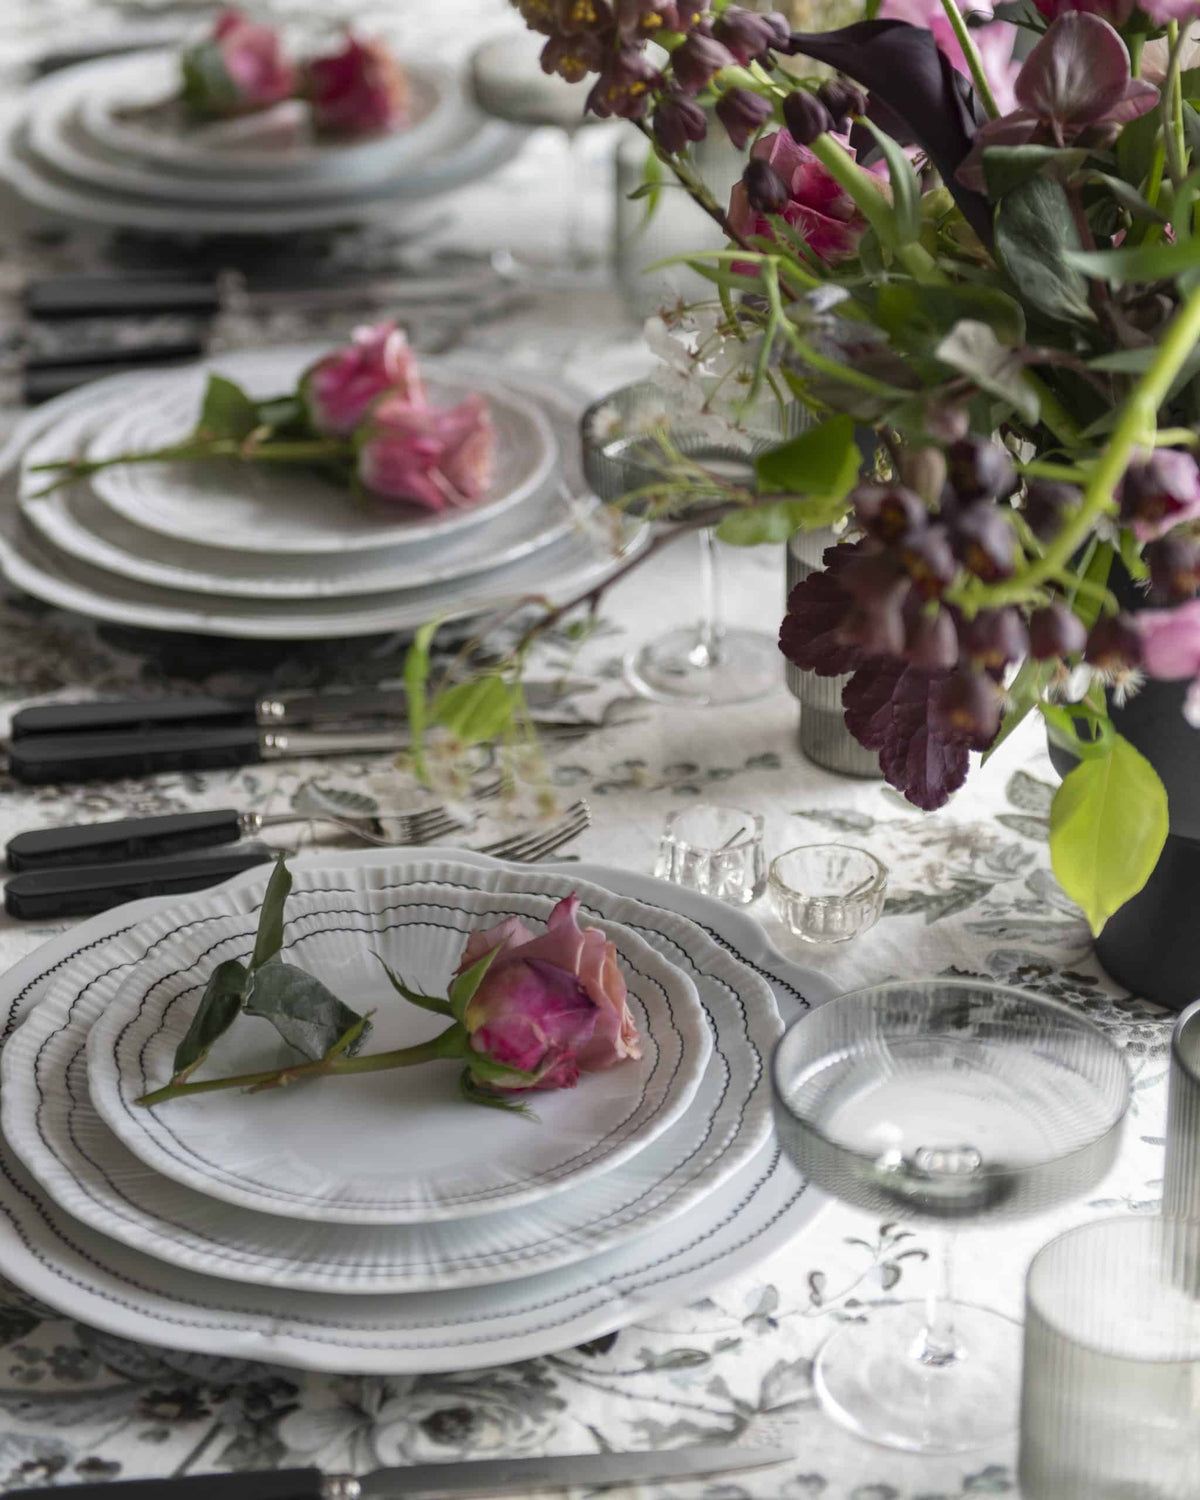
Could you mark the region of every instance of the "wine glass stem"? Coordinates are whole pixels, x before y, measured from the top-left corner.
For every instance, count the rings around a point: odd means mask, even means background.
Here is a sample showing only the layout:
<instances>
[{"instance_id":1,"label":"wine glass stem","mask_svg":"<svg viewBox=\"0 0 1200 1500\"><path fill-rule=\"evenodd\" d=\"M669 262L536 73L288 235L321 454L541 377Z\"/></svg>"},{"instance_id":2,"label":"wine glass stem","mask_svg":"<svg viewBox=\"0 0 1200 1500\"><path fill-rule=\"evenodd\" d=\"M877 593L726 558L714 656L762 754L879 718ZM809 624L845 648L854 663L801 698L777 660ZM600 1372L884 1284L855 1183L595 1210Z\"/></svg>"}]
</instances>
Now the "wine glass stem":
<instances>
[{"instance_id":1,"label":"wine glass stem","mask_svg":"<svg viewBox=\"0 0 1200 1500\"><path fill-rule=\"evenodd\" d=\"M582 211L581 175L584 165L578 143L581 133L580 126L566 126L564 130L566 145L566 169L561 198L564 232L564 246L566 267L575 273L587 269L589 254L584 242Z\"/></svg>"},{"instance_id":2,"label":"wine glass stem","mask_svg":"<svg viewBox=\"0 0 1200 1500\"><path fill-rule=\"evenodd\" d=\"M926 1322L918 1338L914 1354L920 1363L931 1368L943 1368L958 1361L963 1354L955 1332L953 1293L953 1234L949 1231L936 1231L932 1245L933 1273L926 1299Z\"/></svg>"},{"instance_id":3,"label":"wine glass stem","mask_svg":"<svg viewBox=\"0 0 1200 1500\"><path fill-rule=\"evenodd\" d=\"M696 643L689 653L689 660L694 667L706 668L718 665L720 658L721 640L724 630L722 617L719 566L715 534L712 528L704 528L697 533L700 545L699 588L702 614L698 627Z\"/></svg>"}]
</instances>

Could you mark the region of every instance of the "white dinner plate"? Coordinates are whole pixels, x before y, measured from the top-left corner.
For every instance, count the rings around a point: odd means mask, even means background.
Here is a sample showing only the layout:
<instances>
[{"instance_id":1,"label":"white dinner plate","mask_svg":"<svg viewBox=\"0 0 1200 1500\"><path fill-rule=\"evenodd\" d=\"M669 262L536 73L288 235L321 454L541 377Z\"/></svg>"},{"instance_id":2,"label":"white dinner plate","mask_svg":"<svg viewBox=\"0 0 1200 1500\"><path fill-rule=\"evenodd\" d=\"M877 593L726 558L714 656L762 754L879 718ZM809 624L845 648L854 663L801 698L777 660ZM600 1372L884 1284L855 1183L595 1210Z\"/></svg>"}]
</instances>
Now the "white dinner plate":
<instances>
[{"instance_id":1,"label":"white dinner plate","mask_svg":"<svg viewBox=\"0 0 1200 1500\"><path fill-rule=\"evenodd\" d=\"M23 417L0 454L0 569L12 584L51 604L95 618L135 627L251 639L322 639L415 629L432 617L467 618L484 615L531 595L563 601L602 582L646 544L646 526L628 526L618 547L609 531L577 528L566 538L511 565L453 583L370 596L365 600L313 599L305 601L231 599L159 588L120 578L50 547L19 518L13 473L26 446L51 424L93 400L99 382L56 398ZM144 374L112 377L114 391L136 392Z\"/></svg>"},{"instance_id":2,"label":"white dinner plate","mask_svg":"<svg viewBox=\"0 0 1200 1500\"><path fill-rule=\"evenodd\" d=\"M32 114L40 119L46 99L74 112L89 139L122 161L154 165L153 180L173 182L181 195L197 190L211 197L215 183L239 196L263 192L260 202L331 190L343 197L382 177L399 177L461 128L456 120L466 108L481 125L484 117L468 103L461 82L446 70L404 61L412 92L411 118L405 128L385 136L355 141L317 141L313 136L306 104L292 100L249 119L195 126L170 102L180 87L179 51L168 49L89 61L49 77L31 89ZM42 151L37 123L31 124L31 145ZM131 181L119 185L138 193L147 188ZM52 164L74 171L61 158Z\"/></svg>"},{"instance_id":3,"label":"white dinner plate","mask_svg":"<svg viewBox=\"0 0 1200 1500\"><path fill-rule=\"evenodd\" d=\"M557 461L557 444L551 424L536 402L484 375L440 367L435 360L424 360L421 368L430 402L446 409L477 393L485 397L495 433L495 475L488 491L470 505L433 512L416 504L355 493L313 467L216 461L124 464L100 470L92 476L92 489L118 514L134 524L176 540L253 553L337 553L417 543L479 525L530 498L545 484ZM153 451L184 441L196 427L210 371L237 378L251 396L264 399L291 391L305 368L284 349L213 360L201 366L158 372L153 398L113 417L87 446L88 459L107 460L121 454Z\"/></svg>"},{"instance_id":4,"label":"white dinner plate","mask_svg":"<svg viewBox=\"0 0 1200 1500\"><path fill-rule=\"evenodd\" d=\"M6 1051L5 1132L25 1163L61 1206L85 1223L159 1259L228 1279L309 1290L364 1294L496 1283L581 1260L655 1229L699 1201L755 1155L770 1132L765 1064L781 1026L773 995L765 983L689 920L565 876L523 872L511 884L558 894L577 888L584 900L584 919L617 916L694 979L713 1048L696 1096L676 1124L627 1162L589 1181L515 1210L409 1228L305 1225L219 1203L146 1169L99 1119L88 1098L85 1052L88 1031L146 948L148 927L137 928L119 941L129 958L82 984L72 970L59 975ZM377 879L389 885L423 869L380 868ZM345 921L340 906L321 919L327 926ZM249 932L255 915L248 911L240 918Z\"/></svg>"},{"instance_id":5,"label":"white dinner plate","mask_svg":"<svg viewBox=\"0 0 1200 1500\"><path fill-rule=\"evenodd\" d=\"M102 1236L60 1210L4 1143L0 1143L0 1261L13 1282L70 1317L135 1341L340 1373L415 1374L476 1368L549 1354L701 1296L781 1246L808 1225L821 1204L769 1141L757 1156L715 1191L653 1236L559 1270L493 1287L356 1298L239 1285L172 1267ZM772 985L785 1021L833 992L826 980L781 958L751 917L717 901L646 877L582 863L569 873L664 908L685 913ZM61 971L69 969L84 985L101 970L120 935L178 899L156 898L102 914L60 935L0 977L0 1011L6 1038ZM399 851L334 856L340 873L394 861ZM445 849L426 852L487 870L503 868L481 857ZM335 863L327 857L296 862L309 880ZM261 871L252 871L227 885L227 891L261 883Z\"/></svg>"},{"instance_id":6,"label":"white dinner plate","mask_svg":"<svg viewBox=\"0 0 1200 1500\"><path fill-rule=\"evenodd\" d=\"M693 981L616 920L592 921L615 946L643 1044L642 1057L582 1078L576 1089L544 1092L535 1099L540 1128L512 1113L464 1108L458 1085L461 1062L430 1063L400 1075L387 1072L270 1092L227 1091L139 1108L138 1098L170 1081L175 1051L186 1034L215 964L233 958L247 963L254 947L254 925L240 913L213 919L226 903L211 895L182 903L159 920L170 929L154 935L155 956L127 975L90 1032L87 1071L92 1102L106 1124L135 1156L161 1174L223 1201L291 1218L340 1224L417 1224L466 1218L527 1204L611 1170L660 1136L687 1109L707 1065L711 1044ZM442 1033L446 1018L406 1003L390 989L381 959L425 995L445 996L470 934L518 914L537 935L560 896L521 889L519 876L497 894L474 892L461 883L459 866L445 862L425 867L424 881L384 870L341 905L342 923L325 921L331 902L325 894L294 890L288 901L284 960L299 965L372 1020L371 1053L414 1046ZM213 1046L201 1077L264 1071L298 1060L266 1020L244 1017Z\"/></svg>"}]
</instances>

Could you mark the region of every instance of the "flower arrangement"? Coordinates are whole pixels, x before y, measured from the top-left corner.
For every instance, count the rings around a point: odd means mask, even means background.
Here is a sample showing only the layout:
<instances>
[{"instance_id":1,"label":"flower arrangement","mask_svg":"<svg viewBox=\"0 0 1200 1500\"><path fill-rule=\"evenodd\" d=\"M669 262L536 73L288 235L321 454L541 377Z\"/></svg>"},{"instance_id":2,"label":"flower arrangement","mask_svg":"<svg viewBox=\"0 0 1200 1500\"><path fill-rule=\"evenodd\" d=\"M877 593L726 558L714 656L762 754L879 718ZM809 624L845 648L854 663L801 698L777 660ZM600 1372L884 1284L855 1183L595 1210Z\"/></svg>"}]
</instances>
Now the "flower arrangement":
<instances>
[{"instance_id":1,"label":"flower arrangement","mask_svg":"<svg viewBox=\"0 0 1200 1500\"><path fill-rule=\"evenodd\" d=\"M415 356L402 330L392 321L356 328L349 344L319 359L302 374L294 393L258 402L233 382L219 375L210 376L195 430L182 441L167 448L128 453L101 460L65 460L36 466L60 475L49 488L115 464L215 459L264 464L300 464L319 467L340 477L349 491L358 489L390 501L406 502L434 512L468 506L481 498L492 484L496 438L486 398L476 392L451 409L430 404Z\"/></svg>"},{"instance_id":2,"label":"flower arrangement","mask_svg":"<svg viewBox=\"0 0 1200 1500\"><path fill-rule=\"evenodd\" d=\"M277 29L254 21L234 7L221 12L207 36L185 49L181 57L182 86L181 99L188 113L198 121L222 120L257 112L294 97L307 101L313 128L318 137L347 140L391 133L406 125L411 110L408 78L383 42L360 39L348 30L338 51L294 65L287 57Z\"/></svg>"},{"instance_id":3,"label":"flower arrangement","mask_svg":"<svg viewBox=\"0 0 1200 1500\"><path fill-rule=\"evenodd\" d=\"M461 1060L460 1090L468 1102L528 1114L520 1096L531 1091L576 1087L583 1073L602 1071L642 1053L613 944L598 930L578 925L579 896L572 894L553 907L544 935L534 936L517 917L469 934L445 998L417 993L384 964L391 986L404 1001L447 1018L449 1026L431 1040L395 1051L363 1054L360 1049L370 1030L370 1017L351 1010L314 976L282 960L283 914L292 879L281 855L267 887L251 961L226 960L215 968L174 1058L171 1082L136 1101L148 1107L181 1097L236 1088L257 1091L285 1087L306 1079L392 1070L435 1060ZM267 1019L303 1060L283 1068L213 1079L193 1080L215 1042L244 1014Z\"/></svg>"},{"instance_id":4,"label":"flower arrangement","mask_svg":"<svg viewBox=\"0 0 1200 1500\"><path fill-rule=\"evenodd\" d=\"M780 648L801 669L850 678L843 700L848 729L879 756L883 775L919 808L938 808L967 777L971 751L990 752L1032 711L1078 760L1055 797L1050 833L1054 871L1096 929L1149 878L1168 832L1167 792L1150 762L1114 729L1109 710L1146 677L1191 680L1187 718L1200 726L1200 354L1200 71L1182 67L1185 35L1200 0L1037 0L1011 25L962 0L872 0L865 20L825 33L793 31L785 17L709 0L513 0L529 26L544 36L543 68L587 85L586 109L640 129L659 164L645 194L667 169L727 235L726 249L678 258L714 287L712 303L666 309L654 327L678 340L671 366L686 373L697 410L736 423L761 400L804 405L809 429L756 459L756 485L734 485L664 449L662 484L637 502L669 525L649 551L702 524L733 543L779 542L796 528L840 527L844 538L789 599ZM715 122L748 156L730 203L719 203L699 175L693 149ZM826 65L835 76L804 77L804 58Z\"/></svg>"}]
</instances>

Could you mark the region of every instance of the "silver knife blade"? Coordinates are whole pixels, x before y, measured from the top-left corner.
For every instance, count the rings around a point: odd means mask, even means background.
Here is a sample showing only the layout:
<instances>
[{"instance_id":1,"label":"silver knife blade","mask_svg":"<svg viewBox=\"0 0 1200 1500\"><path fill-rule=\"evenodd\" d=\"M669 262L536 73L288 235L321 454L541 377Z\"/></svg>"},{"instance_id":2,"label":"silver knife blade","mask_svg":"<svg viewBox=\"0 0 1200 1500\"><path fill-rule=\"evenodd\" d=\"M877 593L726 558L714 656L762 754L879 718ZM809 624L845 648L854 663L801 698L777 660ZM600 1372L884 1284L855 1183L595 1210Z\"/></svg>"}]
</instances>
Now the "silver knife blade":
<instances>
[{"instance_id":1,"label":"silver knife blade","mask_svg":"<svg viewBox=\"0 0 1200 1500\"><path fill-rule=\"evenodd\" d=\"M451 1500L455 1497L521 1495L578 1485L600 1485L696 1477L768 1466L796 1460L794 1451L780 1447L757 1447L693 1445L684 1448L614 1453L610 1452L531 1458L472 1460L376 1470L358 1480L360 1496L374 1500Z\"/></svg>"},{"instance_id":2,"label":"silver knife blade","mask_svg":"<svg viewBox=\"0 0 1200 1500\"><path fill-rule=\"evenodd\" d=\"M375 718L407 718L407 697L404 687L397 686L363 691L337 690L309 693L296 691L276 694L257 700L254 716L261 727L356 721ZM533 711L550 708L592 687L593 683L580 679L549 679L525 684L526 705Z\"/></svg>"}]
</instances>

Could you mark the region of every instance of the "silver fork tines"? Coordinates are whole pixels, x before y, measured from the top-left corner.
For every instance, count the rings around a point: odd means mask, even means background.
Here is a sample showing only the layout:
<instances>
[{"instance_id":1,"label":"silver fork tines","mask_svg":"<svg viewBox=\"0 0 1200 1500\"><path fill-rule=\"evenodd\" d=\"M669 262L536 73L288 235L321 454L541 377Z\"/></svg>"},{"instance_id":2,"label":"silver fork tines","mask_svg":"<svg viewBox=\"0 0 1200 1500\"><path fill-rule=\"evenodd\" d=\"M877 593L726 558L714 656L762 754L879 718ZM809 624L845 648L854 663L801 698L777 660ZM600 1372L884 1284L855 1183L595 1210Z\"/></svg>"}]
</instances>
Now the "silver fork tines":
<instances>
[{"instance_id":1,"label":"silver fork tines","mask_svg":"<svg viewBox=\"0 0 1200 1500\"><path fill-rule=\"evenodd\" d=\"M578 800L552 825L511 835L479 848L476 852L519 862L535 862L546 857L585 831L591 824L590 809L586 801Z\"/></svg>"}]
</instances>

